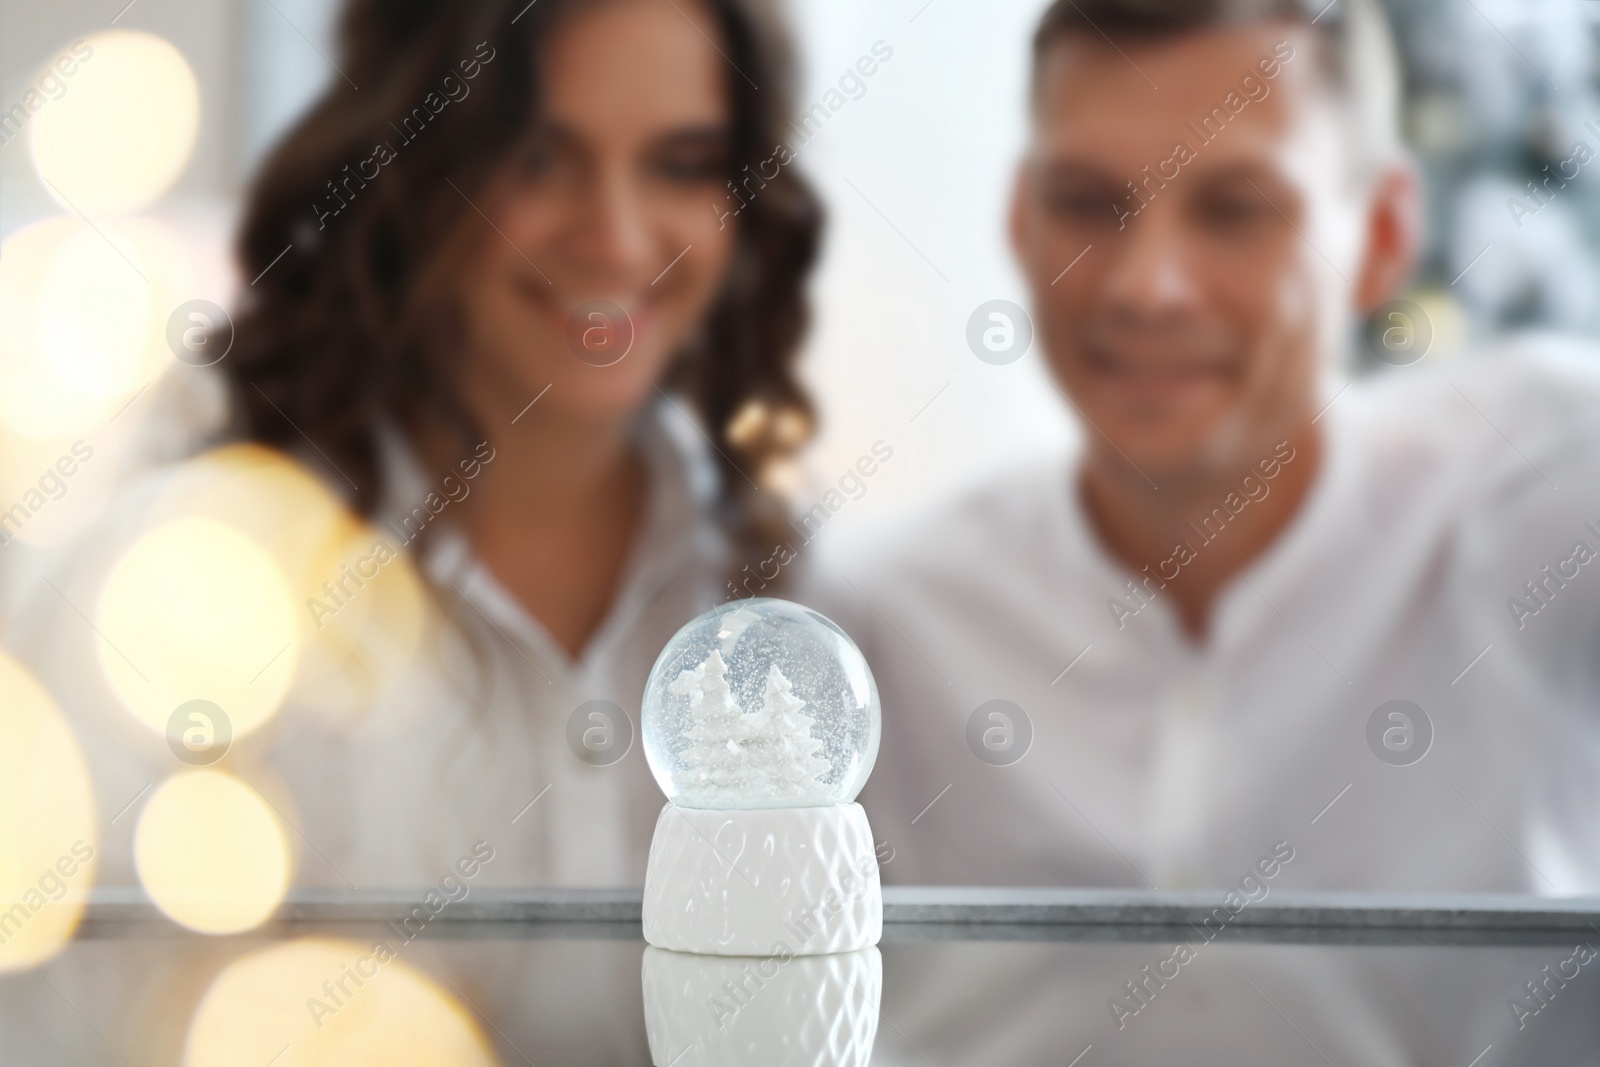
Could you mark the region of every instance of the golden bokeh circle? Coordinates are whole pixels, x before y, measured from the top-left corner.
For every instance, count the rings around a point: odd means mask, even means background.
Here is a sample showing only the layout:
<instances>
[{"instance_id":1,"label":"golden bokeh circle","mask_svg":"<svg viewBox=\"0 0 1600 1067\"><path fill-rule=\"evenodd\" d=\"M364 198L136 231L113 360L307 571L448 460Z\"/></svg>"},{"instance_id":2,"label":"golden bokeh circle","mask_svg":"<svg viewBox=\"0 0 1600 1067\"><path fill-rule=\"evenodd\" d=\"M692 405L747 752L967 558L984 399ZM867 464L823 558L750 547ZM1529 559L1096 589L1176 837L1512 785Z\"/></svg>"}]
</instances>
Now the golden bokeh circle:
<instances>
[{"instance_id":1,"label":"golden bokeh circle","mask_svg":"<svg viewBox=\"0 0 1600 1067\"><path fill-rule=\"evenodd\" d=\"M113 566L102 587L96 612L100 664L113 691L138 720L158 732L164 731L174 709L193 699L211 700L228 714L235 740L262 726L279 708L295 677L299 639L290 592L281 569L262 547L231 524L198 515L160 524L142 535Z\"/></svg>"},{"instance_id":2,"label":"golden bokeh circle","mask_svg":"<svg viewBox=\"0 0 1600 1067\"><path fill-rule=\"evenodd\" d=\"M0 651L0 973L35 966L55 956L72 938L94 879L99 841L95 802L89 772L76 739L52 698L22 665Z\"/></svg>"},{"instance_id":3,"label":"golden bokeh circle","mask_svg":"<svg viewBox=\"0 0 1600 1067\"><path fill-rule=\"evenodd\" d=\"M404 946L391 937L385 953L375 953L373 943L309 937L270 947L237 959L218 974L201 1001L189 1028L184 1067L202 1067L273 1062L276 1067L365 1064L404 1067L487 1067L499 1062L467 1009L452 994L398 957Z\"/></svg>"},{"instance_id":4,"label":"golden bokeh circle","mask_svg":"<svg viewBox=\"0 0 1600 1067\"><path fill-rule=\"evenodd\" d=\"M61 52L76 69L59 79L65 90L44 104L28 125L34 167L53 196L71 210L93 217L138 211L152 204L168 189L186 165L194 149L199 126L200 92L194 72L178 49L161 37L137 31L116 30L98 34Z\"/></svg>"},{"instance_id":5,"label":"golden bokeh circle","mask_svg":"<svg viewBox=\"0 0 1600 1067\"><path fill-rule=\"evenodd\" d=\"M134 841L135 862L141 884L159 909L178 924L208 934L234 933L256 927L272 915L287 891L291 873L291 853L280 820L261 794L233 776L213 769L181 773L159 784L139 814Z\"/></svg>"}]
</instances>

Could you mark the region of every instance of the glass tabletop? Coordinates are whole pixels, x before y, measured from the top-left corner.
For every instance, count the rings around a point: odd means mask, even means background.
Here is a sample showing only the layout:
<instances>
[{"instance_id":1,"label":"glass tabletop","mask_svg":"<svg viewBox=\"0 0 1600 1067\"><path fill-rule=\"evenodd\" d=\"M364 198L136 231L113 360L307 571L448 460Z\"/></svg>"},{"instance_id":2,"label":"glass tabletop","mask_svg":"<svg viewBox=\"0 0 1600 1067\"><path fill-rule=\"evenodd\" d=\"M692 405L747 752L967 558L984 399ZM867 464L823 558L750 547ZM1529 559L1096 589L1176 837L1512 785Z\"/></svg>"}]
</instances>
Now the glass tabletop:
<instances>
[{"instance_id":1,"label":"glass tabletop","mask_svg":"<svg viewBox=\"0 0 1600 1067\"><path fill-rule=\"evenodd\" d=\"M639 892L623 890L476 891L433 912L420 893L299 892L286 901L273 922L246 935L218 938L191 934L163 919L137 890L98 890L74 942L46 966L0 979L0 1064L283 1065L304 1063L695 1064L1055 1064L1088 1067L1099 1064L1591 1064L1600 1045L1600 900L1280 893L1231 909L1219 893L888 887L883 940L877 948L833 956L702 957L651 949L641 937ZM382 1060L353 1059L341 1053L379 1031L388 1045Z\"/></svg>"}]
</instances>

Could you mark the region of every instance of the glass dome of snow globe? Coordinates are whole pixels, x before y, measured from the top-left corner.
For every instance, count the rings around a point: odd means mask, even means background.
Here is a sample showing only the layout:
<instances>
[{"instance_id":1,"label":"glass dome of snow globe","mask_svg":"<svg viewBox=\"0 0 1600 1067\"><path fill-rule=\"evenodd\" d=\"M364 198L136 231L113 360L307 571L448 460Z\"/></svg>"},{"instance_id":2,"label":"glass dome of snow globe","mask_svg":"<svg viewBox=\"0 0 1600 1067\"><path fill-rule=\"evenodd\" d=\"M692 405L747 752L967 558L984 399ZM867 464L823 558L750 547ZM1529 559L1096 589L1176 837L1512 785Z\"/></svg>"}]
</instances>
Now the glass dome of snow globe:
<instances>
[{"instance_id":1,"label":"glass dome of snow globe","mask_svg":"<svg viewBox=\"0 0 1600 1067\"><path fill-rule=\"evenodd\" d=\"M668 799L680 807L707 809L791 808L848 804L856 798L875 762L881 734L881 712L877 688L863 655L845 632L825 616L800 605L778 599L756 598L721 605L688 623L665 645L648 679L641 713L643 746L651 771Z\"/></svg>"}]
</instances>

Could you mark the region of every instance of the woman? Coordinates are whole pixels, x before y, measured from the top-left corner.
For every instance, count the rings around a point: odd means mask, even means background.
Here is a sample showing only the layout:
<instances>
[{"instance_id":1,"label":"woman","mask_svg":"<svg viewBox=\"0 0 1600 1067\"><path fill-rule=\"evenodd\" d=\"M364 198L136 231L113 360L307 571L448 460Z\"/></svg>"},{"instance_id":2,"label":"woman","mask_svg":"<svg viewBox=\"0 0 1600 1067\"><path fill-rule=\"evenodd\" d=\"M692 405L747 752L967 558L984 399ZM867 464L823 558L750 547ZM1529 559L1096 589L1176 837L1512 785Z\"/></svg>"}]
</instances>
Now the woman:
<instances>
[{"instance_id":1,"label":"woman","mask_svg":"<svg viewBox=\"0 0 1600 1067\"><path fill-rule=\"evenodd\" d=\"M659 796L636 741L639 700L652 659L679 625L726 598L731 575L772 551L777 515L757 484L808 432L811 410L792 369L807 315L802 284L818 250L820 208L791 167L754 169L783 138L787 49L768 12L753 0L488 0L482 3L352 0L341 25L340 77L267 161L252 190L240 243L248 296L226 361L247 438L300 454L424 569L474 655L439 666L424 658L402 687L412 715L376 708L355 738L284 736L276 761L303 814L302 884L424 887L484 841L493 851L479 884L639 885Z\"/></svg>"}]
</instances>

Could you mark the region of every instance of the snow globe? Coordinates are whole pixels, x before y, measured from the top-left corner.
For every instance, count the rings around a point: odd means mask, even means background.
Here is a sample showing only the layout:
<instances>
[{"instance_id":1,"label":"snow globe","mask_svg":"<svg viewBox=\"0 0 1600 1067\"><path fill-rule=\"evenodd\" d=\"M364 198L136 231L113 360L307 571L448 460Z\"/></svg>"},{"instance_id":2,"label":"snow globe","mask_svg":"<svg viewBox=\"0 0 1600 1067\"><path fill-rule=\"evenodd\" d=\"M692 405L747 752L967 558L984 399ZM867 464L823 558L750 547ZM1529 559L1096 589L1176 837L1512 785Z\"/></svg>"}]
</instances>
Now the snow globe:
<instances>
[{"instance_id":1,"label":"snow globe","mask_svg":"<svg viewBox=\"0 0 1600 1067\"><path fill-rule=\"evenodd\" d=\"M643 912L644 938L657 948L730 956L809 955L856 951L876 944L881 933L881 890L871 828L856 798L875 762L882 729L877 688L863 655L843 630L822 615L789 601L758 598L723 604L688 623L667 643L648 678L641 715L643 745L650 769L668 799L656 824L647 867Z\"/></svg>"}]
</instances>

